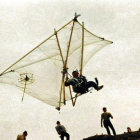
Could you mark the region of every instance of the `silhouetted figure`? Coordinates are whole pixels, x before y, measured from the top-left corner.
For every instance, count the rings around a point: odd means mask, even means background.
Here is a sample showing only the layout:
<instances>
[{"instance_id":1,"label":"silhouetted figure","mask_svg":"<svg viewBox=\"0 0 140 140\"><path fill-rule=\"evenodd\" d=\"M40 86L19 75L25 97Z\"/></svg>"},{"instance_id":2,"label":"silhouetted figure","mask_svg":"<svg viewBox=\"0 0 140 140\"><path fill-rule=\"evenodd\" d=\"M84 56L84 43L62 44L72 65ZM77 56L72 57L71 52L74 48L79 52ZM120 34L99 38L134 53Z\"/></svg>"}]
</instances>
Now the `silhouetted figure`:
<instances>
[{"instance_id":1,"label":"silhouetted figure","mask_svg":"<svg viewBox=\"0 0 140 140\"><path fill-rule=\"evenodd\" d=\"M130 127L127 127L127 132L129 133L133 132L132 131Z\"/></svg>"},{"instance_id":2,"label":"silhouetted figure","mask_svg":"<svg viewBox=\"0 0 140 140\"><path fill-rule=\"evenodd\" d=\"M88 92L89 90L89 88L93 87L93 88L97 90L97 91L103 88L103 84L102 86L98 86L98 80L96 77L95 80L96 82L91 81L87 81L86 77L82 75L79 74L78 71L74 71L72 72L73 78L69 79L66 79L65 83L65 87L66 86L72 85L73 90L76 94L77 93L83 94Z\"/></svg>"},{"instance_id":3,"label":"silhouetted figure","mask_svg":"<svg viewBox=\"0 0 140 140\"><path fill-rule=\"evenodd\" d=\"M27 135L28 135L27 131L24 131L23 134L19 135L18 135L16 140L26 140Z\"/></svg>"},{"instance_id":4,"label":"silhouetted figure","mask_svg":"<svg viewBox=\"0 0 140 140\"><path fill-rule=\"evenodd\" d=\"M70 136L69 135L66 131L66 128L62 125L61 124L59 121L56 122L57 126L55 127L57 132L60 136L61 140L64 140L64 136L65 138L66 136L67 140L70 140Z\"/></svg>"},{"instance_id":5,"label":"silhouetted figure","mask_svg":"<svg viewBox=\"0 0 140 140\"><path fill-rule=\"evenodd\" d=\"M108 135L110 135L110 132L109 127L110 127L115 137L116 133L115 130L110 120L110 116L113 120L113 115L112 117L111 113L107 112L107 108L105 106L103 109L103 113L101 115L101 127L103 127L102 122L103 122L105 128L106 128Z\"/></svg>"}]
</instances>

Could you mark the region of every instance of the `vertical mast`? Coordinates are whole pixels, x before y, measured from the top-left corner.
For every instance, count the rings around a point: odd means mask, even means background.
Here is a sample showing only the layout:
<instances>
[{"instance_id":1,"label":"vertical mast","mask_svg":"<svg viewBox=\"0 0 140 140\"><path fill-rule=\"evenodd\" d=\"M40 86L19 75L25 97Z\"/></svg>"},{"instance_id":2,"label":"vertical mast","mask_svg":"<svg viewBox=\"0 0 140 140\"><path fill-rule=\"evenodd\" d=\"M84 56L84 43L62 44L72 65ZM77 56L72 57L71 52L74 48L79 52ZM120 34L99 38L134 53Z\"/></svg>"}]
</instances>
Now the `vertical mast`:
<instances>
[{"instance_id":1,"label":"vertical mast","mask_svg":"<svg viewBox=\"0 0 140 140\"><path fill-rule=\"evenodd\" d=\"M82 43L81 56L81 62L80 75L82 75L83 63L83 59L84 55L83 57L84 53L84 22L82 22Z\"/></svg>"},{"instance_id":2,"label":"vertical mast","mask_svg":"<svg viewBox=\"0 0 140 140\"><path fill-rule=\"evenodd\" d=\"M81 62L80 71L80 75L82 75L83 65L83 59L84 55L83 57L84 53L84 22L82 22L82 42L81 55ZM74 103L74 107L78 96L78 93L76 93Z\"/></svg>"},{"instance_id":3,"label":"vertical mast","mask_svg":"<svg viewBox=\"0 0 140 140\"><path fill-rule=\"evenodd\" d=\"M75 21L73 19L73 24L71 30L69 42L67 48L66 61L65 59L64 70L68 69L67 68L67 64L69 53L71 43L72 37L74 26ZM65 85L63 83L63 95L64 105L66 103L65 100ZM63 77L63 81L64 83L65 74L62 75L64 75Z\"/></svg>"}]
</instances>

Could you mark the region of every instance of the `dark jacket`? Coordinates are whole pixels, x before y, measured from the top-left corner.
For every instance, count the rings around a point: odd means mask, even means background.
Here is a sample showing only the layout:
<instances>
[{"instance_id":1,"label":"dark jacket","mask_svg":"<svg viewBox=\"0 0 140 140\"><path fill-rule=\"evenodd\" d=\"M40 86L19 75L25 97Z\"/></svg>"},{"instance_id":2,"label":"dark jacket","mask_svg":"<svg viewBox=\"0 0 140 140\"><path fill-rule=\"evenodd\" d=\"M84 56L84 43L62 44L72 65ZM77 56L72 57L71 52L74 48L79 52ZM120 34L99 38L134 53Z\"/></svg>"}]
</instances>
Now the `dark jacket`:
<instances>
[{"instance_id":1,"label":"dark jacket","mask_svg":"<svg viewBox=\"0 0 140 140\"><path fill-rule=\"evenodd\" d=\"M79 87L84 86L87 82L86 77L81 75L80 75L76 78L73 77L73 78L66 81L65 82L65 86L70 86L71 84L73 89L75 92L75 88L76 89Z\"/></svg>"}]
</instances>

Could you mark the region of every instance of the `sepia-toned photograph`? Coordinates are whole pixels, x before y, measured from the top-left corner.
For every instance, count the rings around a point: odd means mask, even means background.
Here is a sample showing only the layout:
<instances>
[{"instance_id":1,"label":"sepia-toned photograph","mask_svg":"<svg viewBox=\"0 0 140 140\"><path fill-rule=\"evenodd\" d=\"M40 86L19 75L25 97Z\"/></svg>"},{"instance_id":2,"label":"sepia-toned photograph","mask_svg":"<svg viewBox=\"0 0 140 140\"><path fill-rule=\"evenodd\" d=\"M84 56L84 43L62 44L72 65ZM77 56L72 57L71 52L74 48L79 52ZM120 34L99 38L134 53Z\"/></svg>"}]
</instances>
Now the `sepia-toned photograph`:
<instances>
[{"instance_id":1,"label":"sepia-toned photograph","mask_svg":"<svg viewBox=\"0 0 140 140\"><path fill-rule=\"evenodd\" d=\"M0 0L0 140L140 140L140 0L4 0Z\"/></svg>"}]
</instances>

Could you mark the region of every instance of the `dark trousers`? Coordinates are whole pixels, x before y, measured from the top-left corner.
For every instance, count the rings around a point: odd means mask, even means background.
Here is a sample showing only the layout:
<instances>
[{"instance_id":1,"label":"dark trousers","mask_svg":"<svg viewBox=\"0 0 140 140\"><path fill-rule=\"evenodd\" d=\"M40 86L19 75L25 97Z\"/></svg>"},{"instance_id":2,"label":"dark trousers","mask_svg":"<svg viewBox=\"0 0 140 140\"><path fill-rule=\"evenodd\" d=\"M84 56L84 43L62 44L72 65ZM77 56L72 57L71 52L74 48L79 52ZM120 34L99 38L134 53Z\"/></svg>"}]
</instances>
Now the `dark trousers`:
<instances>
[{"instance_id":1,"label":"dark trousers","mask_svg":"<svg viewBox=\"0 0 140 140\"><path fill-rule=\"evenodd\" d=\"M87 81L89 82L83 83L78 87L77 86L74 90L75 92L83 94L88 92L88 88L94 87L92 88L97 89L98 87L98 86L95 82L91 81Z\"/></svg>"},{"instance_id":2,"label":"dark trousers","mask_svg":"<svg viewBox=\"0 0 140 140\"><path fill-rule=\"evenodd\" d=\"M110 132L109 127L110 127L115 137L116 133L115 130L111 122L109 121L111 120L105 120L104 122L104 126L106 129L109 136L110 134Z\"/></svg>"},{"instance_id":3,"label":"dark trousers","mask_svg":"<svg viewBox=\"0 0 140 140\"><path fill-rule=\"evenodd\" d=\"M70 139L70 135L66 132L61 132L61 137L60 135L61 140L64 140L64 137L68 138L65 140L69 140Z\"/></svg>"},{"instance_id":4,"label":"dark trousers","mask_svg":"<svg viewBox=\"0 0 140 140\"><path fill-rule=\"evenodd\" d=\"M97 89L98 85L94 82L92 81L88 81L90 82L87 82L85 86L86 86L86 88L94 87L92 88Z\"/></svg>"}]
</instances>

